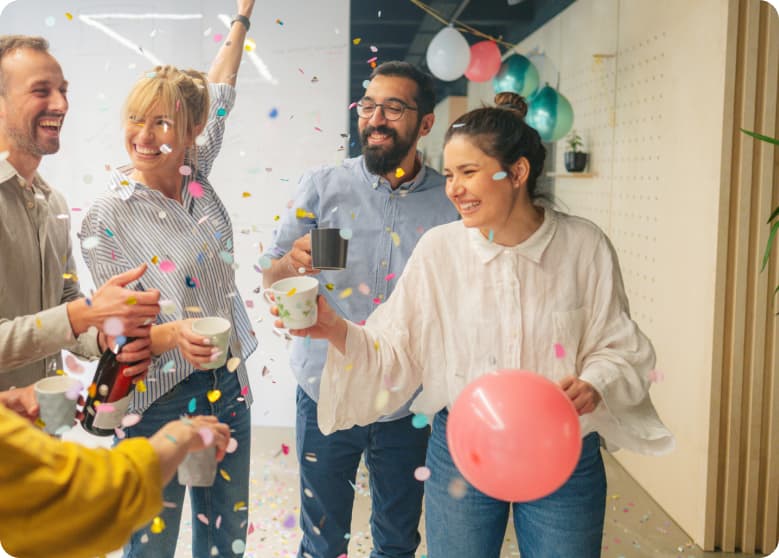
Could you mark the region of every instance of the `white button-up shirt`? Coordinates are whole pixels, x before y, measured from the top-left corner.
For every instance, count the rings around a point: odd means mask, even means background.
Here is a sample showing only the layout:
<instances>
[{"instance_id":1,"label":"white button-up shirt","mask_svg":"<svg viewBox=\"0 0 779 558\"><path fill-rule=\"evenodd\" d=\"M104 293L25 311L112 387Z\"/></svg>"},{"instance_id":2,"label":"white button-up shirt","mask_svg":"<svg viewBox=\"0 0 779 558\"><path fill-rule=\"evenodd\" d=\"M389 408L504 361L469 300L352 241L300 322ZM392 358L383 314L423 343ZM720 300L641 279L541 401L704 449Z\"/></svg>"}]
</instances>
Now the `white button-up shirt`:
<instances>
[{"instance_id":1,"label":"white button-up shirt","mask_svg":"<svg viewBox=\"0 0 779 558\"><path fill-rule=\"evenodd\" d=\"M529 239L511 248L489 242L478 230L466 228L460 221L432 228L419 242L392 296L371 315L363 328L349 322L345 355L330 347L322 381L319 404L319 425L324 433L369 423L404 403L422 383L423 389L411 407L414 412L432 414L451 406L466 385L491 370L512 368L534 371L556 382L572 373L593 385L603 399L595 411L580 417L583 436L597 430L609 448L622 447L644 453L664 453L674 447L674 438L658 417L649 395L649 374L655 365L654 347L631 319L616 255L607 237L597 226L586 220L546 209L543 224Z\"/></svg>"}]
</instances>

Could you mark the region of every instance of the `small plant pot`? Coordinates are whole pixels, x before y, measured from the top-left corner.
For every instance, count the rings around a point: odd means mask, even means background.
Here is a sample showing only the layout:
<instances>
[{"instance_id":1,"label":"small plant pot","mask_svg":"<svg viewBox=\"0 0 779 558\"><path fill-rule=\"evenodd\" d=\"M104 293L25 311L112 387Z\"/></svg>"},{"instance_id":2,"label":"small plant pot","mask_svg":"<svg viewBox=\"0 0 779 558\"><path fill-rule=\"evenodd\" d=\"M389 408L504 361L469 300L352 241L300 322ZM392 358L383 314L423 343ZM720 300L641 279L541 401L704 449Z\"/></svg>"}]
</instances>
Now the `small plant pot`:
<instances>
[{"instance_id":1,"label":"small plant pot","mask_svg":"<svg viewBox=\"0 0 779 558\"><path fill-rule=\"evenodd\" d=\"M587 164L588 154L584 152L571 152L564 152L564 161L565 167L568 172L582 172L585 168Z\"/></svg>"}]
</instances>

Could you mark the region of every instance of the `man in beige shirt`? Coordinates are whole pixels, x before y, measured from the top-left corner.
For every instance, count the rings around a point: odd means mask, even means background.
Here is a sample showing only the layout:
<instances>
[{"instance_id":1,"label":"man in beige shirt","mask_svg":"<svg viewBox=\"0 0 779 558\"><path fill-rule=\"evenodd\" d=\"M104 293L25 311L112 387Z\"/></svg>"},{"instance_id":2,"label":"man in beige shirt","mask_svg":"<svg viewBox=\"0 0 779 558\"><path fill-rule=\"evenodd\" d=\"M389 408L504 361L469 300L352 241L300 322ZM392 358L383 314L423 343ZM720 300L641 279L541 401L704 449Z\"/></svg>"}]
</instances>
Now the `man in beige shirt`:
<instances>
[{"instance_id":1,"label":"man in beige shirt","mask_svg":"<svg viewBox=\"0 0 779 558\"><path fill-rule=\"evenodd\" d=\"M0 391L16 386L28 386L62 368L60 350L66 349L86 358L96 358L104 349L117 343L100 330L107 318L117 318L122 325L122 335L136 339L125 345L119 358L122 362L138 362L127 373L133 375L148 367L150 356L149 329L159 311L159 292L127 289L127 285L139 279L145 271L145 265L112 278L86 299L80 290L71 248L69 211L63 196L48 186L36 171L43 155L58 152L60 131L68 107L67 84L57 60L48 53L48 41L38 37L7 35L0 38Z\"/></svg>"}]
</instances>

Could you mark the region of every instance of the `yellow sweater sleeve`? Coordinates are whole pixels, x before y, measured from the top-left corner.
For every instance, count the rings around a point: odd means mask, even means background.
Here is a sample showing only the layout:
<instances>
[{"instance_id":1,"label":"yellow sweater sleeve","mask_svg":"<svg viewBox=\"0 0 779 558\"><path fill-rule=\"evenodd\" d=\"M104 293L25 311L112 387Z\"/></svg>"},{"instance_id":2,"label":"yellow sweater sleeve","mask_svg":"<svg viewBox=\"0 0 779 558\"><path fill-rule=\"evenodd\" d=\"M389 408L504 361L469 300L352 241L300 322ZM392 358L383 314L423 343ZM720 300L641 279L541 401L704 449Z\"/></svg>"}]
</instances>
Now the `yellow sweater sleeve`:
<instances>
[{"instance_id":1,"label":"yellow sweater sleeve","mask_svg":"<svg viewBox=\"0 0 779 558\"><path fill-rule=\"evenodd\" d=\"M142 438L123 441L113 449L90 449L77 444L55 440L31 425L27 421L0 405L0 541L7 552L20 558L85 558L108 552L123 545L133 531L150 521L162 508L162 480L158 457L149 442Z\"/></svg>"}]
</instances>

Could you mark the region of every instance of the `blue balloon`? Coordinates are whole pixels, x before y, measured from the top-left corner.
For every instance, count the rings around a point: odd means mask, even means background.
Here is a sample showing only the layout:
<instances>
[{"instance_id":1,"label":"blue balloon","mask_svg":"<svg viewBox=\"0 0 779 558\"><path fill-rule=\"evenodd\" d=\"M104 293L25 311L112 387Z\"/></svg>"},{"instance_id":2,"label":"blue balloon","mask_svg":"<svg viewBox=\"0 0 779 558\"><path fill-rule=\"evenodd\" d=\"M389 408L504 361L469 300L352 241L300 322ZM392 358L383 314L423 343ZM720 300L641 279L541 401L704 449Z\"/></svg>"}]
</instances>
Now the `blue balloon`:
<instances>
[{"instance_id":1,"label":"blue balloon","mask_svg":"<svg viewBox=\"0 0 779 558\"><path fill-rule=\"evenodd\" d=\"M562 138L571 130L573 123L573 111L569 101L552 87L546 85L535 94L529 101L528 113L525 118L526 123L537 130L542 140L548 142L556 141Z\"/></svg>"},{"instance_id":2,"label":"blue balloon","mask_svg":"<svg viewBox=\"0 0 779 558\"><path fill-rule=\"evenodd\" d=\"M495 93L499 93L508 91L516 93L526 98L528 98L536 92L539 84L539 74L537 69L528 58L518 54L514 54L505 60L502 65L500 70L493 80L493 86Z\"/></svg>"}]
</instances>

